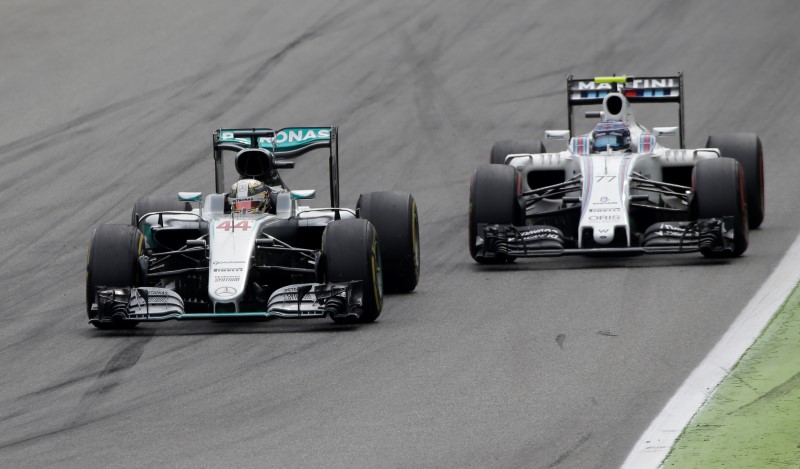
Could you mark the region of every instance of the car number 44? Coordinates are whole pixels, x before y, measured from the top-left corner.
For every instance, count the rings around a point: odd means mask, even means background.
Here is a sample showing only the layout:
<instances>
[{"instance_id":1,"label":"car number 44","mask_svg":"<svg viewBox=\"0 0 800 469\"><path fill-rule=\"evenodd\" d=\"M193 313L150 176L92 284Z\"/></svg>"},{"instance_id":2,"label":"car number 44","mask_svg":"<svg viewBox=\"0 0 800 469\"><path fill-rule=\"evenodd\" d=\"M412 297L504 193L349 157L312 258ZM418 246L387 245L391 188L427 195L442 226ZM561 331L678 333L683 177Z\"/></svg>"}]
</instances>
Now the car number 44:
<instances>
[{"instance_id":1,"label":"car number 44","mask_svg":"<svg viewBox=\"0 0 800 469\"><path fill-rule=\"evenodd\" d=\"M216 230L222 230L226 231L237 230L248 231L251 227L251 222L248 220L243 220L239 221L234 224L231 220L225 220L216 225Z\"/></svg>"}]
</instances>

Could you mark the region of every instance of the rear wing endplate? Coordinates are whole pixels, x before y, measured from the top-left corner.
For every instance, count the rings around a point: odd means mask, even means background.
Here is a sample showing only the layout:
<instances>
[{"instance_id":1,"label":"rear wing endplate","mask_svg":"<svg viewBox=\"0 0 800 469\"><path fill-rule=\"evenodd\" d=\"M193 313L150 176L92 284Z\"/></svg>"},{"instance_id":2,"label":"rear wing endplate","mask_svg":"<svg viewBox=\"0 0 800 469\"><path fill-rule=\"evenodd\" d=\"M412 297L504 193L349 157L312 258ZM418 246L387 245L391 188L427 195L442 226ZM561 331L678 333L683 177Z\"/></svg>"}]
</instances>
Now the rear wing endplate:
<instances>
[{"instance_id":1,"label":"rear wing endplate","mask_svg":"<svg viewBox=\"0 0 800 469\"><path fill-rule=\"evenodd\" d=\"M573 107L602 104L603 100L608 93L615 92L622 93L630 103L677 103L679 115L679 131L680 147L685 149L684 140L684 97L683 74L681 72L674 76L633 77L627 76L598 77L587 79L577 79L570 75L567 79L568 109L568 123L570 132L574 135L573 120Z\"/></svg>"},{"instance_id":2,"label":"rear wing endplate","mask_svg":"<svg viewBox=\"0 0 800 469\"><path fill-rule=\"evenodd\" d=\"M331 207L339 207L338 143L338 128L334 126L326 127L293 127L276 130L265 128L241 129L218 129L213 134L213 155L215 162L215 169L216 189L217 193L225 193L224 180L224 162L222 156L222 151L232 151L237 152L249 148L259 148L271 151L276 159L284 159L295 158L318 148L330 148L329 164Z\"/></svg>"}]
</instances>

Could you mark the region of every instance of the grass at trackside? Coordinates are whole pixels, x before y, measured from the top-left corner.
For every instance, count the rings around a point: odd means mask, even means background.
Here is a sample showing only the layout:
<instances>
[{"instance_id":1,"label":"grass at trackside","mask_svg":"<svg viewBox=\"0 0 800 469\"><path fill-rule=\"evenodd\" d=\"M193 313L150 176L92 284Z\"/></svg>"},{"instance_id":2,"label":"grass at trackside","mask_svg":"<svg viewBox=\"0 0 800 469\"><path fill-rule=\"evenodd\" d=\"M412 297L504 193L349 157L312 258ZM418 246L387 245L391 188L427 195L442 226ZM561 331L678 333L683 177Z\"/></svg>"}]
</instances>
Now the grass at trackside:
<instances>
[{"instance_id":1,"label":"grass at trackside","mask_svg":"<svg viewBox=\"0 0 800 469\"><path fill-rule=\"evenodd\" d=\"M664 468L800 468L800 287L796 287L786 302L766 327L758 339L745 354L683 431L663 464Z\"/></svg>"}]
</instances>

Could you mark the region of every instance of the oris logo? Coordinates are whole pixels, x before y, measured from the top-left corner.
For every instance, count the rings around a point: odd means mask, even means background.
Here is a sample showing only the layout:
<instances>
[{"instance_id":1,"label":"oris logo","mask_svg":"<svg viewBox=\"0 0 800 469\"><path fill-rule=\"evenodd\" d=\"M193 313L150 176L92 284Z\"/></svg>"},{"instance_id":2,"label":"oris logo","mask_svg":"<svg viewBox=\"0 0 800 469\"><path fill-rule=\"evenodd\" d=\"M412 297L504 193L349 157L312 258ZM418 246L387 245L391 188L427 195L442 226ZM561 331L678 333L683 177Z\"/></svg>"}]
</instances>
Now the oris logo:
<instances>
[{"instance_id":1,"label":"oris logo","mask_svg":"<svg viewBox=\"0 0 800 469\"><path fill-rule=\"evenodd\" d=\"M587 218L591 221L604 221L606 222L621 221L622 217L619 215L591 215Z\"/></svg>"}]
</instances>

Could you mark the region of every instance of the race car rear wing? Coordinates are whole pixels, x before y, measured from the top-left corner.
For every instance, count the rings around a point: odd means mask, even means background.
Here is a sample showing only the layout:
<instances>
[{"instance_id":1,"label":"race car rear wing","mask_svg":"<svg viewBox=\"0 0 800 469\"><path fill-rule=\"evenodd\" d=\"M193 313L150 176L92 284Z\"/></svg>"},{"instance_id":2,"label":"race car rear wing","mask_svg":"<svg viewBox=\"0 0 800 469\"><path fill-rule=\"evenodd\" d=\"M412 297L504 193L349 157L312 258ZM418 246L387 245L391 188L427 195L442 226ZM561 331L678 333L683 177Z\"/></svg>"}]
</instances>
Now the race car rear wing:
<instances>
[{"instance_id":1,"label":"race car rear wing","mask_svg":"<svg viewBox=\"0 0 800 469\"><path fill-rule=\"evenodd\" d=\"M679 131L680 147L685 148L684 142L683 75L680 71L676 76L635 77L627 76L598 77L587 79L577 79L570 75L567 79L568 107L568 121L570 133L574 136L573 119L573 107L602 104L604 97L611 92L621 92L630 103L677 103L679 115Z\"/></svg>"},{"instance_id":2,"label":"race car rear wing","mask_svg":"<svg viewBox=\"0 0 800 469\"><path fill-rule=\"evenodd\" d=\"M338 145L338 128L334 126L327 127L293 127L276 130L265 128L241 129L218 129L213 134L213 156L215 163L215 180L217 193L225 193L223 151L232 151L237 152L250 148L259 148L269 150L277 160L295 158L318 148L330 148L329 164L331 207L339 207Z\"/></svg>"}]
</instances>

